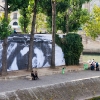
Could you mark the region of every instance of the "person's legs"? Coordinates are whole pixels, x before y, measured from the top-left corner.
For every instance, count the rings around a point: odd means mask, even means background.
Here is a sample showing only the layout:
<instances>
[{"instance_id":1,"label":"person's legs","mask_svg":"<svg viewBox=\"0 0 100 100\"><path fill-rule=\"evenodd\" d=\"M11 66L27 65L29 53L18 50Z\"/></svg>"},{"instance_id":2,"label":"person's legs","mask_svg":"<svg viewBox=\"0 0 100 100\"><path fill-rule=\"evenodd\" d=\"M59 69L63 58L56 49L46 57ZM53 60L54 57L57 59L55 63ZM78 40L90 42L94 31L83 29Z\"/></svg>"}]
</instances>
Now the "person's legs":
<instances>
[{"instance_id":1,"label":"person's legs","mask_svg":"<svg viewBox=\"0 0 100 100\"><path fill-rule=\"evenodd\" d=\"M94 66L92 64L91 69L92 70L94 70Z\"/></svg>"},{"instance_id":2,"label":"person's legs","mask_svg":"<svg viewBox=\"0 0 100 100\"><path fill-rule=\"evenodd\" d=\"M35 80L35 75L33 75L33 80Z\"/></svg>"},{"instance_id":3,"label":"person's legs","mask_svg":"<svg viewBox=\"0 0 100 100\"><path fill-rule=\"evenodd\" d=\"M96 71L99 71L99 67L96 67Z\"/></svg>"},{"instance_id":4,"label":"person's legs","mask_svg":"<svg viewBox=\"0 0 100 100\"><path fill-rule=\"evenodd\" d=\"M39 79L37 75L36 74L35 79Z\"/></svg>"},{"instance_id":5,"label":"person's legs","mask_svg":"<svg viewBox=\"0 0 100 100\"><path fill-rule=\"evenodd\" d=\"M38 79L38 74L36 70L35 73L35 79Z\"/></svg>"}]
</instances>

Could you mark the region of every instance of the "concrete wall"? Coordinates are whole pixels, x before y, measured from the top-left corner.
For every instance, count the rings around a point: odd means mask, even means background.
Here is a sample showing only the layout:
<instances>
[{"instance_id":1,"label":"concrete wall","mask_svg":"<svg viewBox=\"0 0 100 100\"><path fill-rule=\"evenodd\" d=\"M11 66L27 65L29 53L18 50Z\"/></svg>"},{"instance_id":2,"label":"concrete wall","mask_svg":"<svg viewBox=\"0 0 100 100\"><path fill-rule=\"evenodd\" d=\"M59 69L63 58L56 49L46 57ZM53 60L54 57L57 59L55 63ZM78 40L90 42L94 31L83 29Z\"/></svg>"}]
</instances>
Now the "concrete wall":
<instances>
[{"instance_id":1,"label":"concrete wall","mask_svg":"<svg viewBox=\"0 0 100 100\"><path fill-rule=\"evenodd\" d=\"M99 36L94 40L90 38L92 37L89 37L84 34L80 34L82 37L83 49L84 47L83 52L86 53L91 53L89 54L93 53L96 54L100 54L100 36Z\"/></svg>"},{"instance_id":2,"label":"concrete wall","mask_svg":"<svg viewBox=\"0 0 100 100\"><path fill-rule=\"evenodd\" d=\"M9 37L8 38L8 46L7 55L8 65L7 67L8 71L16 70L20 70L25 69L27 68L28 60L29 44L30 40L30 35L17 34L13 34ZM32 61L32 66L36 68L45 67L50 67L51 65L51 59L52 43L52 35L50 34L35 34L34 38L34 42L33 51L34 51ZM61 48L59 46L55 45L55 65L58 66L65 65L64 55ZM2 42L0 42L0 69L2 65L2 50L3 50L2 46Z\"/></svg>"},{"instance_id":3,"label":"concrete wall","mask_svg":"<svg viewBox=\"0 0 100 100\"><path fill-rule=\"evenodd\" d=\"M77 80L69 82L62 83L49 85L50 86L42 86L34 88L29 88L21 90L12 91L10 92L6 92L0 93L0 100L83 100L94 97L99 96L100 96L100 77L96 77L94 78L79 80Z\"/></svg>"}]
</instances>

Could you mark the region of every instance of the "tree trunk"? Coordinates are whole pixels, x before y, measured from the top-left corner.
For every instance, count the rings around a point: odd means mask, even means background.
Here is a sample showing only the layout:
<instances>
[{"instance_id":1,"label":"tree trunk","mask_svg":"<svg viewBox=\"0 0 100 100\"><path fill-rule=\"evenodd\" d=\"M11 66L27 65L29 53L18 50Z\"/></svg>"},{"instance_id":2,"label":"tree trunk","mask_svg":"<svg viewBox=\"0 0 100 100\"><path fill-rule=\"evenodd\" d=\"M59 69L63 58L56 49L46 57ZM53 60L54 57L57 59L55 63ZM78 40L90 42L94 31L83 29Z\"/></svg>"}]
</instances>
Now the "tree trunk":
<instances>
[{"instance_id":1,"label":"tree trunk","mask_svg":"<svg viewBox=\"0 0 100 100\"><path fill-rule=\"evenodd\" d=\"M24 33L26 33L26 27L27 29L26 24L26 23L24 21ZM24 14L24 18L25 20L27 15L25 14ZM25 9L24 10L25 12Z\"/></svg>"},{"instance_id":2,"label":"tree trunk","mask_svg":"<svg viewBox=\"0 0 100 100\"><path fill-rule=\"evenodd\" d=\"M68 22L69 18L68 14L66 14L66 32L68 35L69 31L69 20Z\"/></svg>"},{"instance_id":3,"label":"tree trunk","mask_svg":"<svg viewBox=\"0 0 100 100\"><path fill-rule=\"evenodd\" d=\"M33 10L34 15L33 13L33 16L32 25L30 38L30 42L29 49L28 62L28 71L31 71L32 69L32 60L34 51L33 50L33 46L34 42L33 44L35 30L36 16L37 9L36 11L38 0L33 1L35 2Z\"/></svg>"},{"instance_id":4,"label":"tree trunk","mask_svg":"<svg viewBox=\"0 0 100 100\"><path fill-rule=\"evenodd\" d=\"M2 74L3 76L7 75L7 37L6 37L3 42L3 46L2 57ZM8 20L8 7L7 0L5 0L5 18L7 22Z\"/></svg>"},{"instance_id":5,"label":"tree trunk","mask_svg":"<svg viewBox=\"0 0 100 100\"><path fill-rule=\"evenodd\" d=\"M8 22L8 0L5 0L5 17Z\"/></svg>"},{"instance_id":6,"label":"tree trunk","mask_svg":"<svg viewBox=\"0 0 100 100\"><path fill-rule=\"evenodd\" d=\"M28 33L26 31L26 27L24 22L24 33Z\"/></svg>"},{"instance_id":7,"label":"tree trunk","mask_svg":"<svg viewBox=\"0 0 100 100\"><path fill-rule=\"evenodd\" d=\"M55 41L56 27L56 1L54 0L52 0L52 53L51 64L51 68L55 68Z\"/></svg>"},{"instance_id":8,"label":"tree trunk","mask_svg":"<svg viewBox=\"0 0 100 100\"><path fill-rule=\"evenodd\" d=\"M2 57L2 76L6 76L7 74L7 38L5 38L3 42L3 46Z\"/></svg>"}]
</instances>

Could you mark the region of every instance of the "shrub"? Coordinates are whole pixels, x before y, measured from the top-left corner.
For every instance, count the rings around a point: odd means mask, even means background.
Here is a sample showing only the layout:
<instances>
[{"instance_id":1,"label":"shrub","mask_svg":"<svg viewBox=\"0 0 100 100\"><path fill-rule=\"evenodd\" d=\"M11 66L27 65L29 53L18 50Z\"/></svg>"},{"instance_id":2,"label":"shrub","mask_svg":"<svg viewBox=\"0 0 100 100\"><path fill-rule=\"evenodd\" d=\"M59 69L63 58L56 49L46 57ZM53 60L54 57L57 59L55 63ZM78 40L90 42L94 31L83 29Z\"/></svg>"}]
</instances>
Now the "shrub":
<instances>
[{"instance_id":1,"label":"shrub","mask_svg":"<svg viewBox=\"0 0 100 100\"><path fill-rule=\"evenodd\" d=\"M79 64L79 60L81 53L83 50L83 48L82 39L80 35L74 33L71 33L67 34L64 38L60 38L57 34L56 37L56 43L61 47L64 54L65 61L66 65L78 65Z\"/></svg>"}]
</instances>

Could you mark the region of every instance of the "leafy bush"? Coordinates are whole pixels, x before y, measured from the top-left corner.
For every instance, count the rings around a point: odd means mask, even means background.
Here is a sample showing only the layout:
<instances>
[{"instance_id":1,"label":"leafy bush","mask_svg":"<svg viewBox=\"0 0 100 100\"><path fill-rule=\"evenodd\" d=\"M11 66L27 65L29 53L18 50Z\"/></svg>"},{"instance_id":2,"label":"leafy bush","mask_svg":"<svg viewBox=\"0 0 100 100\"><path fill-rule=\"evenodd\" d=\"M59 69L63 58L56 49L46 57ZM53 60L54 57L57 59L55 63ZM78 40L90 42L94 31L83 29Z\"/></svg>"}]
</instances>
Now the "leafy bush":
<instances>
[{"instance_id":1,"label":"leafy bush","mask_svg":"<svg viewBox=\"0 0 100 100\"><path fill-rule=\"evenodd\" d=\"M4 38L9 36L12 32L11 26L9 24L9 20L8 23L4 17L3 15L1 18L0 16L0 39L4 39Z\"/></svg>"},{"instance_id":2,"label":"leafy bush","mask_svg":"<svg viewBox=\"0 0 100 100\"><path fill-rule=\"evenodd\" d=\"M66 65L78 65L79 64L79 60L81 53L83 50L83 48L82 39L80 35L74 33L71 33L67 34L64 38L60 38L57 34L56 37L56 43L61 47L64 54L65 61Z\"/></svg>"}]
</instances>

